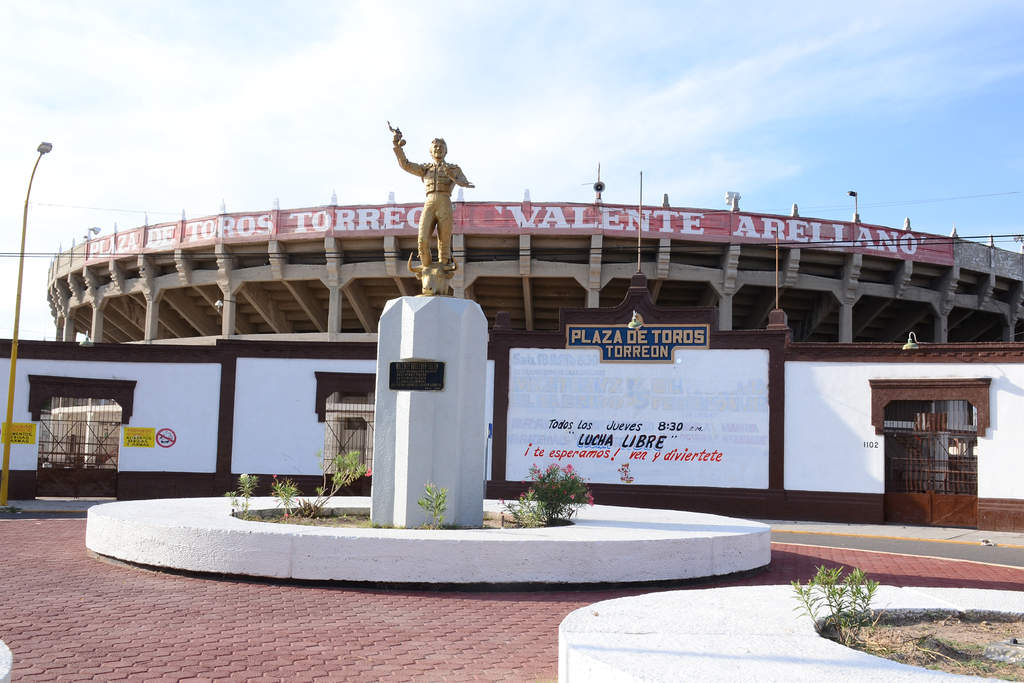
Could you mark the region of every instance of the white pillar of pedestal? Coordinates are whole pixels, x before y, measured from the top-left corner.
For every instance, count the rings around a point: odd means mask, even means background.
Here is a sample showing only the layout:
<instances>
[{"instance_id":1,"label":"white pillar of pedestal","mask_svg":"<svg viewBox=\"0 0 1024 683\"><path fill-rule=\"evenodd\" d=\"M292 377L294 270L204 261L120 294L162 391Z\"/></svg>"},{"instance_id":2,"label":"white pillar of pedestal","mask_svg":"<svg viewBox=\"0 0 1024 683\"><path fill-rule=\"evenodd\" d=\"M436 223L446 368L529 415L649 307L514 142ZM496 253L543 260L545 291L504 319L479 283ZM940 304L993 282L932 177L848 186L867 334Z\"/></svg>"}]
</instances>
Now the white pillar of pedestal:
<instances>
[{"instance_id":1,"label":"white pillar of pedestal","mask_svg":"<svg viewBox=\"0 0 1024 683\"><path fill-rule=\"evenodd\" d=\"M486 426L484 414L486 383L487 321L479 305L472 301L447 297L401 297L387 302L378 325L378 341L371 518L377 524L415 528L430 520L417 503L427 482L448 489L445 523L460 526L481 526L485 482ZM396 391L389 388L390 362L414 359L444 362L444 388L440 391Z\"/></svg>"}]
</instances>

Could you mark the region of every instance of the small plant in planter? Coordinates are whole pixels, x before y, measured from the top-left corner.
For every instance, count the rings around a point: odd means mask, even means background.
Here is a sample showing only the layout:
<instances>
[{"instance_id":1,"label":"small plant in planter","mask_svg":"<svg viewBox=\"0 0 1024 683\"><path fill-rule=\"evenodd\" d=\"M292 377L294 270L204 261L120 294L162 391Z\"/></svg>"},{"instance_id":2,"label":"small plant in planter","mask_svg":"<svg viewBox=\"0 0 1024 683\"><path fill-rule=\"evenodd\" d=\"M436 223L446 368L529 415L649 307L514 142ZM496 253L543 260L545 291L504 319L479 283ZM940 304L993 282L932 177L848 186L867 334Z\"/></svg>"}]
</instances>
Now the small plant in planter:
<instances>
[{"instance_id":1,"label":"small plant in planter","mask_svg":"<svg viewBox=\"0 0 1024 683\"><path fill-rule=\"evenodd\" d=\"M871 623L872 615L870 604L879 582L868 579L862 570L855 568L842 578L842 567L828 568L819 565L816 575L804 586L798 581L791 582L800 604L795 609L804 612L812 619L819 634L832 638L847 646L856 639L861 628Z\"/></svg>"},{"instance_id":2,"label":"small plant in planter","mask_svg":"<svg viewBox=\"0 0 1024 683\"><path fill-rule=\"evenodd\" d=\"M258 484L258 478L256 475L244 474L240 474L238 481L238 486L236 490L226 492L225 496L230 498L232 513L243 519L250 519L250 500Z\"/></svg>"},{"instance_id":3,"label":"small plant in planter","mask_svg":"<svg viewBox=\"0 0 1024 683\"><path fill-rule=\"evenodd\" d=\"M271 487L272 494L278 501L278 505L283 509L285 517L288 517L296 505L296 500L301 492L298 487L291 478L279 479L275 473Z\"/></svg>"},{"instance_id":4,"label":"small plant in planter","mask_svg":"<svg viewBox=\"0 0 1024 683\"><path fill-rule=\"evenodd\" d=\"M296 510L298 516L313 518L323 516L325 506L340 489L348 486L361 477L370 475L370 471L364 464L360 463L360 451L353 450L343 454L338 454L328 461L321 459L323 485L316 489L316 496L311 499L307 498L299 501Z\"/></svg>"},{"instance_id":5,"label":"small plant in planter","mask_svg":"<svg viewBox=\"0 0 1024 683\"><path fill-rule=\"evenodd\" d=\"M431 516L431 521L427 525L428 528L435 529L441 528L444 524L444 514L447 509L447 496L448 490L443 487L439 487L428 481L425 486L425 493L417 502L419 506Z\"/></svg>"},{"instance_id":6,"label":"small plant in planter","mask_svg":"<svg viewBox=\"0 0 1024 683\"><path fill-rule=\"evenodd\" d=\"M594 501L584 479L569 464L563 468L556 464L552 464L543 470L536 465L530 466L529 475L532 485L517 501L506 502L505 509L516 526L549 526L569 523L573 515L585 505L593 505Z\"/></svg>"}]
</instances>

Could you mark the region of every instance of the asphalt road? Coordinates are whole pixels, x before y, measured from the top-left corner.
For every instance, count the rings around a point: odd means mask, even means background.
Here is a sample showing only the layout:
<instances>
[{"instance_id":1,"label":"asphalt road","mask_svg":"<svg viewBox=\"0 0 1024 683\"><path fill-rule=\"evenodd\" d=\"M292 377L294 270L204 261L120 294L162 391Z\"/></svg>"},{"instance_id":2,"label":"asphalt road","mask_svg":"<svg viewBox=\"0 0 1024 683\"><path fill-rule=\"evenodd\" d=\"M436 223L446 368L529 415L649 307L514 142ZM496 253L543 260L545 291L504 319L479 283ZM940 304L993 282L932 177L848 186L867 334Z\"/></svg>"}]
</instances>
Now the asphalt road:
<instances>
[{"instance_id":1,"label":"asphalt road","mask_svg":"<svg viewBox=\"0 0 1024 683\"><path fill-rule=\"evenodd\" d=\"M798 544L816 546L886 552L919 556L966 560L1017 567L1024 567L1024 547L987 546L979 544L944 541L886 538L879 537L830 534L798 533L779 531L773 531L771 537L773 542Z\"/></svg>"}]
</instances>

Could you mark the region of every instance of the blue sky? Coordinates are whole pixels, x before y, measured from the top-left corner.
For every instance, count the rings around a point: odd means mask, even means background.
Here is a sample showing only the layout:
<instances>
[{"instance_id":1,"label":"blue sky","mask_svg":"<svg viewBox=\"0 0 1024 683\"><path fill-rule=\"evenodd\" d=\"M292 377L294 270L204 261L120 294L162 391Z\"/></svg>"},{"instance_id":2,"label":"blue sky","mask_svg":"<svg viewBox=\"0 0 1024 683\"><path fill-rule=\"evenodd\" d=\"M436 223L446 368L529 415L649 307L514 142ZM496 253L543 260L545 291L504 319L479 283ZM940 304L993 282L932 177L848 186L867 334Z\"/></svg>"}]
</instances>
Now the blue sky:
<instances>
[{"instance_id":1,"label":"blue sky","mask_svg":"<svg viewBox=\"0 0 1024 683\"><path fill-rule=\"evenodd\" d=\"M477 188L466 192L467 200L516 200L528 187L534 201L589 201L597 164L601 162L607 202L635 203L642 169L646 202L658 205L666 192L674 206L723 209L725 191L740 191L743 210L785 213L797 201L803 215L848 220L853 209L847 190L858 190L863 221L899 227L907 215L916 230L983 237L1024 233L1024 5L1019 2L863 2L854 4L777 2L437 2L106 2L5 3L0 8L0 84L5 95L0 127L0 336L10 336L23 196L39 140L55 144L37 174L30 213L29 253L51 254L93 226L126 228L150 222L217 213L223 199L229 211L321 204L336 190L340 203L377 203L394 190L399 202L421 200L422 188L394 164L386 119L403 127L411 159L426 158L429 139L440 135ZM45 295L47 256L27 259L21 337L54 337ZM996 239L1000 247L1017 249L1011 238Z\"/></svg>"}]
</instances>

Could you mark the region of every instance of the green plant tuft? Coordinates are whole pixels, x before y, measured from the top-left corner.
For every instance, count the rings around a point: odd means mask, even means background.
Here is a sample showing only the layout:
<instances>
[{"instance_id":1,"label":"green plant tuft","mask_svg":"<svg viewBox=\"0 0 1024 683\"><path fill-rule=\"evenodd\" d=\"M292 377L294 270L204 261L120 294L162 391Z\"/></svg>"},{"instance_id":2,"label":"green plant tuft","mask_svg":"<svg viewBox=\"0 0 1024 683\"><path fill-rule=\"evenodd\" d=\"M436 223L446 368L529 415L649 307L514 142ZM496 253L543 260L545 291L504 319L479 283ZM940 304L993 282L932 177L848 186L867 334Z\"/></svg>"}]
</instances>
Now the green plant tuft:
<instances>
[{"instance_id":1,"label":"green plant tuft","mask_svg":"<svg viewBox=\"0 0 1024 683\"><path fill-rule=\"evenodd\" d=\"M250 519L250 499L253 495L258 484L258 476L249 474L241 474L238 479L237 490L225 492L225 496L231 498L230 502L232 509L232 513L243 519Z\"/></svg>"},{"instance_id":2,"label":"green plant tuft","mask_svg":"<svg viewBox=\"0 0 1024 683\"><path fill-rule=\"evenodd\" d=\"M417 502L420 507L431 517L431 521L426 524L428 528L436 529L441 528L444 524L444 515L447 509L447 498L448 490L443 487L439 487L428 481L425 486L425 493Z\"/></svg>"},{"instance_id":3,"label":"green plant tuft","mask_svg":"<svg viewBox=\"0 0 1024 683\"><path fill-rule=\"evenodd\" d=\"M848 645L858 637L860 629L872 622L871 601L878 587L878 582L868 579L862 570L855 568L842 577L842 567L829 568L819 565L816 575L804 586L798 581L791 582L800 604L795 609L807 614L814 622L816 630L823 635L834 638L844 645Z\"/></svg>"}]
</instances>

